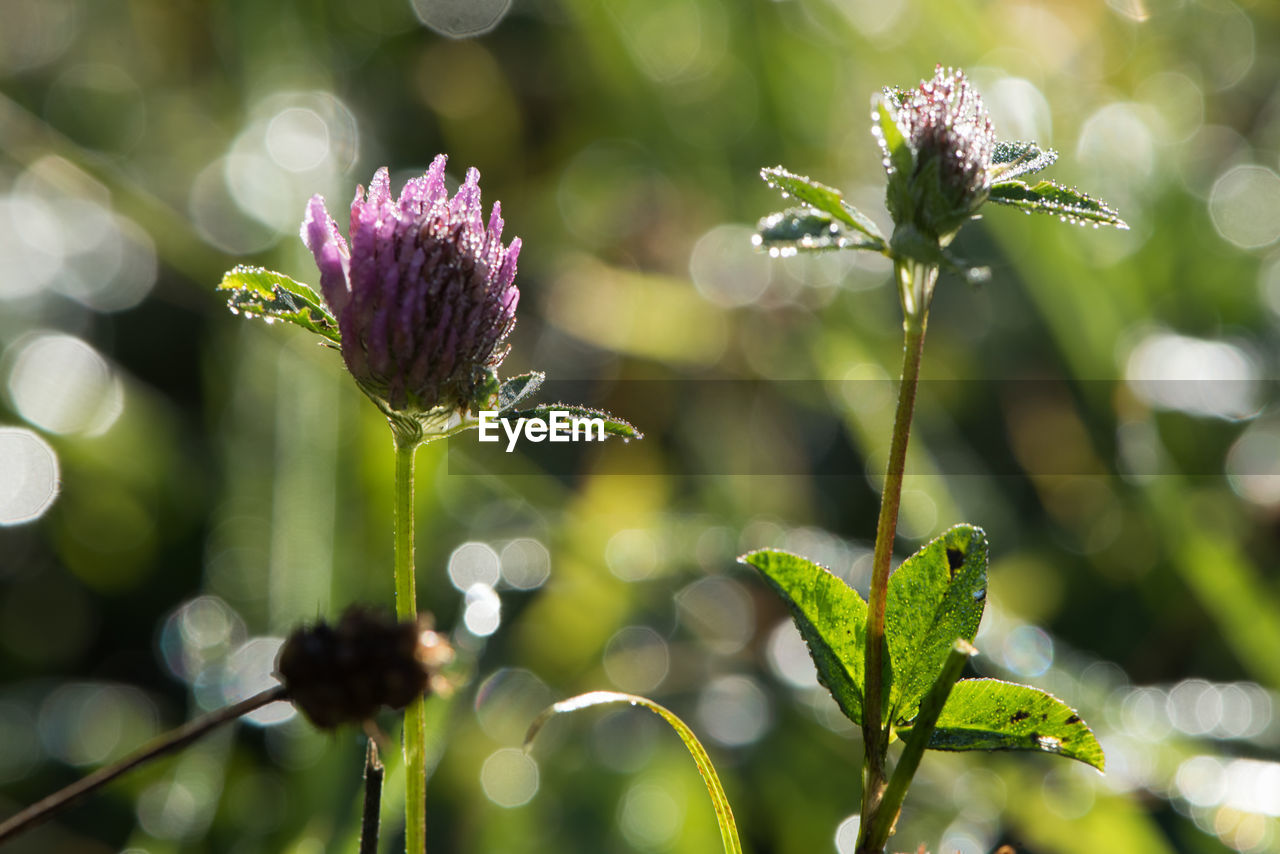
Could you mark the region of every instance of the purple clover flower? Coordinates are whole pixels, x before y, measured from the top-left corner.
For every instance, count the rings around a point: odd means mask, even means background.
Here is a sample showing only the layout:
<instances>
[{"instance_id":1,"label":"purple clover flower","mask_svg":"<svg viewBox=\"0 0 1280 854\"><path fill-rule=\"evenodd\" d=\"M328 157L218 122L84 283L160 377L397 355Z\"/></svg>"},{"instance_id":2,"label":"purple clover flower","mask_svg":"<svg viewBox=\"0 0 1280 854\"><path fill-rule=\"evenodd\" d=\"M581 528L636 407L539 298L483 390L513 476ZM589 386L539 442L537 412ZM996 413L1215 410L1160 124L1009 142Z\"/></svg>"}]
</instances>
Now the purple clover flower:
<instances>
[{"instance_id":1,"label":"purple clover flower","mask_svg":"<svg viewBox=\"0 0 1280 854\"><path fill-rule=\"evenodd\" d=\"M883 136L879 137L891 183L898 182L904 192L895 199L891 188L890 201L903 210L893 211L895 221L913 220L935 235L950 233L987 199L991 184L989 172L997 142L994 129L981 97L971 86L963 71L937 65L934 77L911 90L886 89L884 95L894 120L914 154L914 174L899 175L890 160L888 148Z\"/></svg>"},{"instance_id":2,"label":"purple clover flower","mask_svg":"<svg viewBox=\"0 0 1280 854\"><path fill-rule=\"evenodd\" d=\"M450 199L443 179L447 157L439 154L423 176L409 181L397 200L391 197L387 168L377 170L366 192L358 186L351 210L349 246L318 194L309 201L300 234L319 265L321 293L338 321L342 354L348 369L367 394L392 411L414 413L447 412L468 409L478 387L490 377L506 355L519 296L514 280L521 243L517 237L505 247L500 240L503 227L499 203L494 204L486 228L482 212L478 170L471 168L458 192Z\"/></svg>"}]
</instances>

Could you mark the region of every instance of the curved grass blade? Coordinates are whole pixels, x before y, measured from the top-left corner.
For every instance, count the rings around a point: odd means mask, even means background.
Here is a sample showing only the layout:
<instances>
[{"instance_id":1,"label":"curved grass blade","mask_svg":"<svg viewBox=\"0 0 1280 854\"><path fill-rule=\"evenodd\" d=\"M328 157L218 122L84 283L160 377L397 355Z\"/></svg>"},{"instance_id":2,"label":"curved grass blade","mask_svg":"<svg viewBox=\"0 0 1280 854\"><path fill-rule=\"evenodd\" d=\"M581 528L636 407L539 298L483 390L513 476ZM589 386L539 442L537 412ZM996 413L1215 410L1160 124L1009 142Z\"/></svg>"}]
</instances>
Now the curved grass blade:
<instances>
[{"instance_id":1,"label":"curved grass blade","mask_svg":"<svg viewBox=\"0 0 1280 854\"><path fill-rule=\"evenodd\" d=\"M726 854L742 854L742 848L731 807L717 773L706 751L693 732L678 716L658 703L640 696L610 691L595 691L573 697L555 704L540 714L531 725L525 737L526 750L547 721L557 715L602 705L625 704L643 707L663 718L677 733L691 754L708 790L716 816Z\"/></svg>"},{"instance_id":2,"label":"curved grass blade","mask_svg":"<svg viewBox=\"0 0 1280 854\"><path fill-rule=\"evenodd\" d=\"M1056 754L1077 760L1103 771L1105 759L1102 749L1090 728L1072 708L1048 693L1032 687L993 679L967 679L956 682L927 747L933 749L954 751L973 750L1026 750Z\"/></svg>"},{"instance_id":3,"label":"curved grass blade","mask_svg":"<svg viewBox=\"0 0 1280 854\"><path fill-rule=\"evenodd\" d=\"M1032 186L1015 180L994 184L990 189L989 201L1017 207L1025 211L1057 215L1074 224L1093 223L1099 225L1109 225L1126 231L1129 227L1110 206L1073 188L1069 188L1051 181L1043 180Z\"/></svg>"}]
</instances>

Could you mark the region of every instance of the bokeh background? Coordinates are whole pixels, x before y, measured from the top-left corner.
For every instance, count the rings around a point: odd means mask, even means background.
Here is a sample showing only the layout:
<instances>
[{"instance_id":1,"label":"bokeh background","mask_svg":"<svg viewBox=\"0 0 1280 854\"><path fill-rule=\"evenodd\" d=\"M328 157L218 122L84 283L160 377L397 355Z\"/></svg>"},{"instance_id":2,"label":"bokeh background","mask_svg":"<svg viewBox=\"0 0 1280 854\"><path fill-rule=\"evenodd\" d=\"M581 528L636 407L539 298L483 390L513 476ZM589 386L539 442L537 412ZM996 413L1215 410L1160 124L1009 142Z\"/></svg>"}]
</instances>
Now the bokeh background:
<instances>
[{"instance_id":1,"label":"bokeh background","mask_svg":"<svg viewBox=\"0 0 1280 854\"><path fill-rule=\"evenodd\" d=\"M338 212L380 164L401 181L448 151L454 181L472 164L523 241L520 319L505 372L538 368L584 389L647 433L645 441L490 469L459 441L419 453L419 596L477 668L448 710L447 747L429 787L432 852L700 852L719 850L711 808L680 741L645 711L594 711L554 722L528 756L519 750L525 726L546 703L593 688L646 692L687 718L711 748L751 852L851 852L859 790L860 739L823 693L783 608L734 558L751 547L782 546L824 562L864 589L900 347L898 310L885 263L848 254L777 261L750 250L754 220L782 205L757 174L778 162L839 187L883 224L882 175L867 116L872 92L929 76L936 62L968 68L1004 137L1037 139L1063 153L1051 174L1113 202L1133 228L1093 231L991 207L956 247L995 272L981 288L943 279L934 306L898 556L959 520L984 525L992 540L991 592L975 670L1040 686L1078 705L1107 750L1107 775L1049 756L928 754L897 830L896 848L979 854L1009 841L1025 852L1280 851L1280 424L1274 384L1280 332L1280 6L1267 0L372 0L359 3L132 0L3 0L0 48L0 814L8 814L170 727L263 685L284 632L357 599L391 604L391 446L385 425L344 376L337 357L300 331L230 316L214 287L227 267L246 261L317 281L297 234L305 200L319 191ZM320 735L285 708L274 707L114 786L17 844L18 852L353 852L364 737L354 730ZM396 772L391 773L383 850L399 845Z\"/></svg>"}]
</instances>

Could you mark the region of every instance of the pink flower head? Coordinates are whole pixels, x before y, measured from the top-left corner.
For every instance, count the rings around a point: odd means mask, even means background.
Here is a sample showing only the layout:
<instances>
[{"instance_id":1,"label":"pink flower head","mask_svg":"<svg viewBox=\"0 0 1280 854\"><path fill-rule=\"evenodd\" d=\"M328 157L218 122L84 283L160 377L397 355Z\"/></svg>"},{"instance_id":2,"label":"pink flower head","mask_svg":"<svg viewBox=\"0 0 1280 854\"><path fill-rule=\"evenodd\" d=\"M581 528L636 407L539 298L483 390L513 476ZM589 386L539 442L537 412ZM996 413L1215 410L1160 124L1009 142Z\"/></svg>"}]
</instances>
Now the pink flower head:
<instances>
[{"instance_id":1,"label":"pink flower head","mask_svg":"<svg viewBox=\"0 0 1280 854\"><path fill-rule=\"evenodd\" d=\"M518 237L505 246L500 242L503 225L498 202L494 204L486 227L483 217L478 169L470 168L459 191L450 199L444 180L446 155L438 155L424 175L408 182L397 200L391 197L387 168L377 169L367 192L359 186L351 206L349 246L317 194L308 203L300 234L319 266L321 293L339 323L342 353L349 371L365 391L397 412L467 408L477 388L505 357L519 296L514 280L521 243Z\"/></svg>"},{"instance_id":2,"label":"pink flower head","mask_svg":"<svg viewBox=\"0 0 1280 854\"><path fill-rule=\"evenodd\" d=\"M903 200L916 211L911 218L935 233L942 233L956 226L987 199L990 188L989 170L997 141L992 124L981 97L972 87L962 71L938 65L933 78L910 90L885 90L885 100L895 122L913 153L914 174L896 176L884 136L879 136L891 180L915 186ZM926 189L924 182L932 184L937 190Z\"/></svg>"}]
</instances>

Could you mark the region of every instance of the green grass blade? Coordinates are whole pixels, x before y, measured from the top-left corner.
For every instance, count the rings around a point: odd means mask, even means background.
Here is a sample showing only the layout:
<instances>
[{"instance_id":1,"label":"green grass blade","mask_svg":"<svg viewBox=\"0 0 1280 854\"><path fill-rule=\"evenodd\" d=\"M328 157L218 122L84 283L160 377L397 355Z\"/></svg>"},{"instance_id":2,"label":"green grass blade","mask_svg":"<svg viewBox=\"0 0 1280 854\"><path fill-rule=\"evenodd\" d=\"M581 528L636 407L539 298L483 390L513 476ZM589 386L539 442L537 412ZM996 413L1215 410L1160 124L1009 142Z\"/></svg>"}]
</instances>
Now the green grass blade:
<instances>
[{"instance_id":1,"label":"green grass blade","mask_svg":"<svg viewBox=\"0 0 1280 854\"><path fill-rule=\"evenodd\" d=\"M555 704L539 715L531 725L525 739L526 749L547 721L557 715L603 705L625 704L643 707L663 718L677 733L692 756L708 790L716 816L726 854L739 854L743 851L730 805L717 773L706 751L693 732L678 716L658 703L640 696L610 691L595 691L576 696Z\"/></svg>"}]
</instances>

